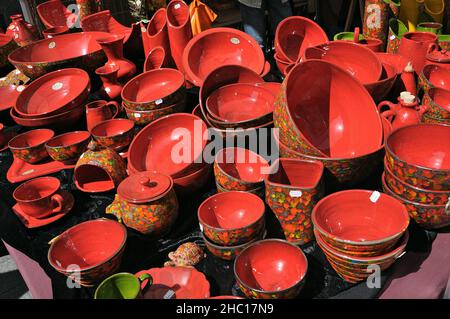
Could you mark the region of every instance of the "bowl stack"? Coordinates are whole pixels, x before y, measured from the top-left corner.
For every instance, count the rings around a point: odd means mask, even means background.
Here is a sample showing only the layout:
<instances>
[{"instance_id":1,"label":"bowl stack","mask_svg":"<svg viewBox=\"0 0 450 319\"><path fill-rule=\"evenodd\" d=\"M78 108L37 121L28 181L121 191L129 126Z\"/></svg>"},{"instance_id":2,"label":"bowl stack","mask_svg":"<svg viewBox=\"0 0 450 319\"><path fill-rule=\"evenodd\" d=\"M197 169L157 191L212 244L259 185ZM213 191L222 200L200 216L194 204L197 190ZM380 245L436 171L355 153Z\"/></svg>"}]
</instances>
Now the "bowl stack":
<instances>
[{"instance_id":1,"label":"bowl stack","mask_svg":"<svg viewBox=\"0 0 450 319\"><path fill-rule=\"evenodd\" d=\"M423 114L422 119L422 123L433 124L441 124L450 125L450 92L449 90L437 87L429 89L423 96L422 104L428 107L427 111Z\"/></svg>"},{"instance_id":2,"label":"bowl stack","mask_svg":"<svg viewBox=\"0 0 450 319\"><path fill-rule=\"evenodd\" d=\"M450 126L431 124L419 124L401 128L389 136L386 143L385 171L382 180L384 192L396 198L406 206L410 216L420 226L427 229L436 229L450 225L450 140Z\"/></svg>"},{"instance_id":3,"label":"bowl stack","mask_svg":"<svg viewBox=\"0 0 450 319\"><path fill-rule=\"evenodd\" d=\"M335 193L324 198L315 206L312 215L312 219L314 226L314 232L317 242L333 268L344 280L354 283L364 280L373 273L373 267L379 265L381 272L391 266L404 252L408 239L409 216L405 207L400 201L390 196L376 191L360 190L348 190Z\"/></svg>"}]
</instances>

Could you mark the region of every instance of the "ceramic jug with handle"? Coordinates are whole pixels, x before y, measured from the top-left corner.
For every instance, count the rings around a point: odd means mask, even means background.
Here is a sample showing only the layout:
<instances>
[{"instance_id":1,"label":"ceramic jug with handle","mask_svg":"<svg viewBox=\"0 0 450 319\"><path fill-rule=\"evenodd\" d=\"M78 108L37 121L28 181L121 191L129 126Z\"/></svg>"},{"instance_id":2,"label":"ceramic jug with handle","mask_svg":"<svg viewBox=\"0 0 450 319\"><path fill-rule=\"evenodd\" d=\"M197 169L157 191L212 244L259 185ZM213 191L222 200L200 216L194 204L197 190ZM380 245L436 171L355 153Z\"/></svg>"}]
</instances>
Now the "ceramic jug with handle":
<instances>
[{"instance_id":1,"label":"ceramic jug with handle","mask_svg":"<svg viewBox=\"0 0 450 319\"><path fill-rule=\"evenodd\" d=\"M378 109L382 116L392 123L392 132L402 127L410 125L417 124L421 122L422 115L426 112L428 106L422 105L418 105L417 101L414 96L410 95L402 99L400 96L398 99L399 104L395 104L388 101L383 101L378 105Z\"/></svg>"},{"instance_id":2,"label":"ceramic jug with handle","mask_svg":"<svg viewBox=\"0 0 450 319\"><path fill-rule=\"evenodd\" d=\"M400 41L400 45L398 50L398 54L403 56L411 60L416 74L420 74L421 71L425 64L427 52L430 45L436 44L438 39L437 35L429 32L407 32Z\"/></svg>"},{"instance_id":3,"label":"ceramic jug with handle","mask_svg":"<svg viewBox=\"0 0 450 319\"><path fill-rule=\"evenodd\" d=\"M114 101L109 102L102 100L98 100L100 101L95 101L90 103L86 105L86 112L87 128L89 133L93 127L101 122L114 118L118 115L120 108L118 103Z\"/></svg>"}]
</instances>

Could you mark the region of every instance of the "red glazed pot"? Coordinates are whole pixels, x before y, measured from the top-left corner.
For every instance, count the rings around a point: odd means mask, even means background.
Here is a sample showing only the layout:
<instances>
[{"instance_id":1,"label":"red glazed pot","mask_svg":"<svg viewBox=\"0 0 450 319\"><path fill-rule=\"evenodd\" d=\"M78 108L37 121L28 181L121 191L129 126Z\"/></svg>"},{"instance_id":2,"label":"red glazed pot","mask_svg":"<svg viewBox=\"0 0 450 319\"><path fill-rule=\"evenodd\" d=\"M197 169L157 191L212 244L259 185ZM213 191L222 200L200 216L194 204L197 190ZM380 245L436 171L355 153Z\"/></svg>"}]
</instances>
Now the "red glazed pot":
<instances>
[{"instance_id":1,"label":"red glazed pot","mask_svg":"<svg viewBox=\"0 0 450 319\"><path fill-rule=\"evenodd\" d=\"M425 64L427 51L431 43L437 44L438 35L428 32L408 32L403 35L400 41L400 45L398 50L398 54L403 56L411 60L416 74L420 74L421 71Z\"/></svg>"},{"instance_id":2,"label":"red glazed pot","mask_svg":"<svg viewBox=\"0 0 450 319\"><path fill-rule=\"evenodd\" d=\"M308 262L306 256L300 248L283 240L273 239L266 239L255 243L244 249L234 262L234 273L239 286L247 298L268 299L289 299L297 297L304 285L308 267Z\"/></svg>"},{"instance_id":3,"label":"red glazed pot","mask_svg":"<svg viewBox=\"0 0 450 319\"><path fill-rule=\"evenodd\" d=\"M125 227L119 223L115 221L104 219L97 219L84 222L75 226L71 227L53 240L48 253L48 260L50 264L54 269L84 286L93 286L109 276L117 272L120 266L127 239L127 233Z\"/></svg>"},{"instance_id":4,"label":"red glazed pot","mask_svg":"<svg viewBox=\"0 0 450 319\"><path fill-rule=\"evenodd\" d=\"M144 72L147 72L155 69L159 69L165 67L167 67L167 64L166 53L163 47L159 46L153 48L148 54L144 63Z\"/></svg>"},{"instance_id":5,"label":"red glazed pot","mask_svg":"<svg viewBox=\"0 0 450 319\"><path fill-rule=\"evenodd\" d=\"M358 41L357 44L358 44L369 49L374 52L382 52L383 45L383 41L379 39L373 38L365 38L365 39Z\"/></svg>"},{"instance_id":6,"label":"red glazed pot","mask_svg":"<svg viewBox=\"0 0 450 319\"><path fill-rule=\"evenodd\" d=\"M266 177L265 182L265 186L266 190L265 195L266 202L275 214L283 229L287 241L298 245L302 245L310 242L313 238L313 226L311 220L311 215L313 207L324 194L324 183L322 183L322 178L324 167L322 163L318 161L308 161L297 159L279 158L272 166L273 172Z\"/></svg>"},{"instance_id":7,"label":"red glazed pot","mask_svg":"<svg viewBox=\"0 0 450 319\"><path fill-rule=\"evenodd\" d=\"M56 26L54 27L48 28L41 32L45 40L46 39L50 39L56 36L58 36L64 34L69 33L70 29L66 26Z\"/></svg>"},{"instance_id":8,"label":"red glazed pot","mask_svg":"<svg viewBox=\"0 0 450 319\"><path fill-rule=\"evenodd\" d=\"M448 155L450 148L450 139L444 138L450 135L450 126L440 125L418 124L401 128L390 135L386 143L386 159L387 165L392 173L410 185L431 190L450 190L450 159Z\"/></svg>"},{"instance_id":9,"label":"red glazed pot","mask_svg":"<svg viewBox=\"0 0 450 319\"><path fill-rule=\"evenodd\" d=\"M46 150L45 145L54 135L53 131L49 129L37 129L39 130L34 130L18 135L9 141L8 145L10 149L14 156L28 163L33 164L39 162L49 156Z\"/></svg>"},{"instance_id":10,"label":"red glazed pot","mask_svg":"<svg viewBox=\"0 0 450 319\"><path fill-rule=\"evenodd\" d=\"M130 80L124 87L122 91L122 97L123 103L128 109L140 111L158 109L177 103L185 99L185 88L184 84L185 80L183 75L179 70L163 68L165 69L158 69L143 73Z\"/></svg>"},{"instance_id":11,"label":"red glazed pot","mask_svg":"<svg viewBox=\"0 0 450 319\"><path fill-rule=\"evenodd\" d=\"M391 90L394 86L396 81L397 81L398 75L394 66L383 62L383 71L382 76L380 80L372 83L366 84L364 86L372 97L376 103L380 102L387 96L388 96Z\"/></svg>"},{"instance_id":12,"label":"red glazed pot","mask_svg":"<svg viewBox=\"0 0 450 319\"><path fill-rule=\"evenodd\" d=\"M88 145L91 140L91 136L89 132L85 131L75 131L56 136L51 139L47 142L45 146L48 153L53 160L63 162L70 162L78 160L82 153L86 151Z\"/></svg>"},{"instance_id":13,"label":"red glazed pot","mask_svg":"<svg viewBox=\"0 0 450 319\"><path fill-rule=\"evenodd\" d=\"M120 151L128 147L132 140L135 132L134 127L134 122L130 120L126 119L111 119L100 123L93 128L92 127L91 133L95 140L101 145L105 147L109 147L117 151Z\"/></svg>"},{"instance_id":14,"label":"red glazed pot","mask_svg":"<svg viewBox=\"0 0 450 319\"><path fill-rule=\"evenodd\" d=\"M91 87L89 75L83 70L79 69L61 69L47 74L34 81L25 88L17 99L14 109L19 116L26 118L43 118L59 114L78 108L84 104L88 97Z\"/></svg>"},{"instance_id":15,"label":"red glazed pot","mask_svg":"<svg viewBox=\"0 0 450 319\"><path fill-rule=\"evenodd\" d=\"M99 93L109 100L119 100L121 97L121 93L124 85L118 82L118 78L119 66L115 65L106 65L96 69L95 73L101 78L103 84L99 91Z\"/></svg>"},{"instance_id":16,"label":"red glazed pot","mask_svg":"<svg viewBox=\"0 0 450 319\"><path fill-rule=\"evenodd\" d=\"M18 48L18 46L12 37L4 34L0 34L0 68L3 68L10 65L10 63L8 59L9 54L11 53Z\"/></svg>"},{"instance_id":17,"label":"red glazed pot","mask_svg":"<svg viewBox=\"0 0 450 319\"><path fill-rule=\"evenodd\" d=\"M119 104L113 101L109 102L103 100L99 100L90 103L86 105L86 112L87 128L89 132L98 124L104 121L109 120L114 118L118 115L119 111Z\"/></svg>"},{"instance_id":18,"label":"red glazed pot","mask_svg":"<svg viewBox=\"0 0 450 319\"><path fill-rule=\"evenodd\" d=\"M76 33L65 34L51 39L46 39L35 42L29 45L18 49L11 53L8 58L11 63L20 71L31 79L35 79L49 72L66 68L80 68L93 75L95 70L106 62L106 57L100 46L96 43L96 39L103 38L109 34L102 32L80 32Z\"/></svg>"},{"instance_id":19,"label":"red glazed pot","mask_svg":"<svg viewBox=\"0 0 450 319\"><path fill-rule=\"evenodd\" d=\"M419 77L418 82L418 86L420 90L421 88L425 94L430 88L437 87L447 89L450 87L450 71L437 65L426 65L422 70Z\"/></svg>"},{"instance_id":20,"label":"red glazed pot","mask_svg":"<svg viewBox=\"0 0 450 319\"><path fill-rule=\"evenodd\" d=\"M307 18L299 16L292 16L285 19L278 24L275 35L275 44L276 54L279 58L287 63L296 63L300 57L302 57L306 48L318 45L328 41L328 37L322 28L315 22Z\"/></svg>"},{"instance_id":21,"label":"red glazed pot","mask_svg":"<svg viewBox=\"0 0 450 319\"><path fill-rule=\"evenodd\" d=\"M274 118L275 127L280 128L280 141L285 145L301 153L322 157L343 158L352 158L372 153L379 149L382 143L382 137L383 131L380 117L372 98L364 87L346 71L328 62L315 60L300 63L294 67L284 81L275 103ZM316 74L321 74L320 78Z\"/></svg>"},{"instance_id":22,"label":"red glazed pot","mask_svg":"<svg viewBox=\"0 0 450 319\"><path fill-rule=\"evenodd\" d=\"M314 227L321 235L324 241L332 246L343 250L346 254L354 256L377 256L392 248L404 234L409 224L409 216L401 202L390 196L375 191L363 190L348 190L334 193L322 199L314 208L312 215L312 220Z\"/></svg>"},{"instance_id":23,"label":"red glazed pot","mask_svg":"<svg viewBox=\"0 0 450 319\"><path fill-rule=\"evenodd\" d=\"M237 192L231 191L229 192L219 193L208 198L198 207L198 217L202 231L206 237L216 244L227 246L236 246L242 244L247 243L262 233L265 227L265 206L263 201L256 195L244 192Z\"/></svg>"},{"instance_id":24,"label":"red glazed pot","mask_svg":"<svg viewBox=\"0 0 450 319\"><path fill-rule=\"evenodd\" d=\"M6 35L13 37L13 38L18 45L22 47L32 43L40 39L37 31L35 27L28 23L24 20L22 14L17 14L10 17L12 21L8 27L6 31Z\"/></svg>"},{"instance_id":25,"label":"red glazed pot","mask_svg":"<svg viewBox=\"0 0 450 319\"><path fill-rule=\"evenodd\" d=\"M71 27L76 23L77 17L73 15L73 13L67 9L61 1L62 0L49 0L36 6L36 10L42 22L46 28L50 28L58 26L66 26Z\"/></svg>"},{"instance_id":26,"label":"red glazed pot","mask_svg":"<svg viewBox=\"0 0 450 319\"><path fill-rule=\"evenodd\" d=\"M420 123L422 115L427 111L428 107L424 105L419 106L416 100L410 103L405 102L400 96L398 99L398 104L395 104L388 101L383 101L378 105L378 109L381 114L381 116L387 119L391 122L393 131L405 126L412 125ZM381 111L386 108L388 110Z\"/></svg>"},{"instance_id":27,"label":"red glazed pot","mask_svg":"<svg viewBox=\"0 0 450 319\"><path fill-rule=\"evenodd\" d=\"M410 217L420 226L426 229L436 229L443 228L450 225L450 206L448 201L446 205L440 205L424 204L408 200L394 193L394 191L387 185L385 176L383 173L382 179L383 187L383 191L393 197L402 202L405 206L408 212Z\"/></svg>"},{"instance_id":28,"label":"red glazed pot","mask_svg":"<svg viewBox=\"0 0 450 319\"><path fill-rule=\"evenodd\" d=\"M171 51L168 32L167 27L167 13L166 8L161 8L154 13L154 14L146 28L141 25L142 33L142 38L145 56L148 56L149 52L154 48L158 46L163 47L169 59L171 62L172 58L169 55Z\"/></svg>"},{"instance_id":29,"label":"red glazed pot","mask_svg":"<svg viewBox=\"0 0 450 319\"><path fill-rule=\"evenodd\" d=\"M436 119L450 120L450 91L440 88L430 88L427 93L424 94L423 100L423 104L428 106L427 114Z\"/></svg>"},{"instance_id":30,"label":"red glazed pot","mask_svg":"<svg viewBox=\"0 0 450 319\"><path fill-rule=\"evenodd\" d=\"M446 50L445 49L439 50L439 46L437 44L434 44L430 45L427 52L425 65L438 65L450 71L450 53Z\"/></svg>"},{"instance_id":31,"label":"red glazed pot","mask_svg":"<svg viewBox=\"0 0 450 319\"><path fill-rule=\"evenodd\" d=\"M183 68L186 74L188 80L197 86L201 86L207 75L220 66L227 65L239 65L244 66L252 70L257 74L263 74L265 63L264 54L256 41L244 32L235 29L227 28L213 28L203 32L190 40L185 49L183 55Z\"/></svg>"},{"instance_id":32,"label":"red glazed pot","mask_svg":"<svg viewBox=\"0 0 450 319\"><path fill-rule=\"evenodd\" d=\"M140 111L128 109L127 107L122 104L122 108L124 109L126 113L128 118L133 121L137 125L144 126L162 117L170 114L179 113L183 112L186 106L186 103L183 99L181 102L161 108L152 110L148 110Z\"/></svg>"}]
</instances>

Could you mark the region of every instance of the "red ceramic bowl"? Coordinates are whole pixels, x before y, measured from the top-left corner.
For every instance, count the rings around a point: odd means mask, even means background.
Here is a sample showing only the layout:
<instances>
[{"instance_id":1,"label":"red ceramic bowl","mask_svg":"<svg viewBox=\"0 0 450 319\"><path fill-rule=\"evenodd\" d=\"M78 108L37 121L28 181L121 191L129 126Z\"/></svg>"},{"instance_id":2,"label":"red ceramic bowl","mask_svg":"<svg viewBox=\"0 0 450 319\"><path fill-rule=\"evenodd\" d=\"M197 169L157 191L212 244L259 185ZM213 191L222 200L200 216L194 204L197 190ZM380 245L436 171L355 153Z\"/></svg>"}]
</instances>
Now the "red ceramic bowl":
<instances>
[{"instance_id":1,"label":"red ceramic bowl","mask_svg":"<svg viewBox=\"0 0 450 319\"><path fill-rule=\"evenodd\" d=\"M101 145L105 147L109 147L117 151L122 150L129 146L134 136L134 122L130 120L126 119L111 119L100 123L93 128L92 127L91 133L95 140Z\"/></svg>"},{"instance_id":2,"label":"red ceramic bowl","mask_svg":"<svg viewBox=\"0 0 450 319\"><path fill-rule=\"evenodd\" d=\"M25 118L41 118L63 113L78 107L86 102L91 88L89 75L82 69L64 69L49 73L34 81L24 89L18 98L14 108L18 115Z\"/></svg>"},{"instance_id":3,"label":"red ceramic bowl","mask_svg":"<svg viewBox=\"0 0 450 319\"><path fill-rule=\"evenodd\" d=\"M222 187L229 190L244 191L257 188L263 184L265 178L269 172L270 168L268 162L260 155L244 148L236 148L230 147L218 151L215 157L214 166L214 171L216 182Z\"/></svg>"},{"instance_id":4,"label":"red ceramic bowl","mask_svg":"<svg viewBox=\"0 0 450 319\"><path fill-rule=\"evenodd\" d=\"M68 19L73 13L59 0L50 0L40 4L36 6L36 10L43 24L48 28L59 26L67 26ZM72 20L76 20L75 16ZM75 23L75 21L72 22Z\"/></svg>"},{"instance_id":5,"label":"red ceramic bowl","mask_svg":"<svg viewBox=\"0 0 450 319\"><path fill-rule=\"evenodd\" d=\"M288 63L295 63L303 54L306 48L324 43L328 41L328 37L322 28L315 22L307 18L299 16L293 16L285 19L278 24L275 36L275 47L277 56Z\"/></svg>"},{"instance_id":6,"label":"red ceramic bowl","mask_svg":"<svg viewBox=\"0 0 450 319\"><path fill-rule=\"evenodd\" d=\"M80 32L61 35L56 38L41 40L16 50L10 54L8 58L11 63L24 74L30 78L35 79L47 73L61 69L68 68L80 68L93 75L95 70L106 62L106 57L101 47L97 44L96 39L109 35L103 32Z\"/></svg>"},{"instance_id":7,"label":"red ceramic bowl","mask_svg":"<svg viewBox=\"0 0 450 319\"><path fill-rule=\"evenodd\" d=\"M46 150L45 145L54 135L53 131L49 129L37 129L39 130L34 130L18 135L9 141L8 145L10 149L14 156L28 163L33 164L39 162L49 156Z\"/></svg>"},{"instance_id":8,"label":"red ceramic bowl","mask_svg":"<svg viewBox=\"0 0 450 319\"><path fill-rule=\"evenodd\" d=\"M213 28L202 32L189 41L183 53L183 67L189 80L196 86L201 86L204 80L209 73L220 66L229 65L242 65L252 70L257 74L263 74L265 63L264 55L258 44L252 37L241 31L229 28Z\"/></svg>"},{"instance_id":9,"label":"red ceramic bowl","mask_svg":"<svg viewBox=\"0 0 450 319\"><path fill-rule=\"evenodd\" d=\"M294 67L286 78L275 104L274 117L275 127L280 128L280 139L282 143L299 152L315 156L337 158L353 158L372 153L379 149L382 143L383 130L381 120L374 101L364 87L346 71L326 61L313 60L299 63Z\"/></svg>"},{"instance_id":10,"label":"red ceramic bowl","mask_svg":"<svg viewBox=\"0 0 450 319\"><path fill-rule=\"evenodd\" d=\"M235 246L249 242L263 232L265 225L265 208L264 201L256 195L244 192L239 192L231 191L229 192L219 193L212 196L205 200L198 208L198 217L203 234L214 243L225 246Z\"/></svg>"},{"instance_id":11,"label":"red ceramic bowl","mask_svg":"<svg viewBox=\"0 0 450 319\"><path fill-rule=\"evenodd\" d=\"M211 180L212 164L204 164L197 169L192 172L186 173L186 175L178 177L174 179L174 185L176 193L181 196L192 194L201 189Z\"/></svg>"},{"instance_id":12,"label":"red ceramic bowl","mask_svg":"<svg viewBox=\"0 0 450 319\"><path fill-rule=\"evenodd\" d=\"M42 31L42 35L43 35L45 39L49 39L63 34L69 33L70 29L66 26L56 26L54 27L48 28Z\"/></svg>"},{"instance_id":13,"label":"red ceramic bowl","mask_svg":"<svg viewBox=\"0 0 450 319\"><path fill-rule=\"evenodd\" d=\"M18 48L18 46L12 37L8 35L4 34L0 34L0 69L9 65L8 56L9 54Z\"/></svg>"},{"instance_id":14,"label":"red ceramic bowl","mask_svg":"<svg viewBox=\"0 0 450 319\"><path fill-rule=\"evenodd\" d=\"M287 62L278 57L276 53L275 52L274 58L278 69L282 74L282 75L286 76L295 64L296 63L293 63Z\"/></svg>"},{"instance_id":15,"label":"red ceramic bowl","mask_svg":"<svg viewBox=\"0 0 450 319\"><path fill-rule=\"evenodd\" d=\"M450 87L450 71L443 67L436 65L431 64L429 65L425 65L420 74L419 79L419 87L421 87L426 94L429 88L436 87L447 89Z\"/></svg>"},{"instance_id":16,"label":"red ceramic bowl","mask_svg":"<svg viewBox=\"0 0 450 319\"><path fill-rule=\"evenodd\" d=\"M379 39L373 38L368 38L366 39L360 40L356 43L358 44L369 49L374 52L380 52L382 51L383 41Z\"/></svg>"},{"instance_id":17,"label":"red ceramic bowl","mask_svg":"<svg viewBox=\"0 0 450 319\"><path fill-rule=\"evenodd\" d=\"M2 97L0 101L0 111L8 110L9 109L16 105L17 98L18 98L21 93L25 88L25 86L21 85L19 86L11 85L7 85L5 86L1 86L0 89L0 96Z\"/></svg>"},{"instance_id":18,"label":"red ceramic bowl","mask_svg":"<svg viewBox=\"0 0 450 319\"><path fill-rule=\"evenodd\" d=\"M344 41L334 41L306 49L304 56L305 60L318 59L330 62L344 69L359 81L364 84L375 82L379 80L382 74L382 65L374 52L364 47L352 42Z\"/></svg>"},{"instance_id":19,"label":"red ceramic bowl","mask_svg":"<svg viewBox=\"0 0 450 319\"><path fill-rule=\"evenodd\" d=\"M450 120L450 90L443 89L436 87L435 88L431 88L425 93L423 98L422 103L428 106L429 108L427 112L429 116L437 119Z\"/></svg>"},{"instance_id":20,"label":"red ceramic bowl","mask_svg":"<svg viewBox=\"0 0 450 319\"><path fill-rule=\"evenodd\" d=\"M90 133L86 131L75 131L56 136L48 141L45 146L48 153L52 159L56 161L67 162L77 160L80 156L86 149L91 139Z\"/></svg>"},{"instance_id":21,"label":"red ceramic bowl","mask_svg":"<svg viewBox=\"0 0 450 319\"><path fill-rule=\"evenodd\" d=\"M138 172L150 170L155 170L175 178L184 176L188 172L192 172L194 167L201 167L203 152L207 142L206 125L199 117L189 114L179 113L165 116L149 124L138 133L130 145L128 159L128 168L133 171ZM183 140L183 145L179 144ZM186 149L183 155L183 149Z\"/></svg>"},{"instance_id":22,"label":"red ceramic bowl","mask_svg":"<svg viewBox=\"0 0 450 319\"><path fill-rule=\"evenodd\" d=\"M450 126L442 125L422 124L418 124L401 128L392 133L388 138L386 144L386 163L392 173L408 184L425 189L434 190L450 190L450 138Z\"/></svg>"},{"instance_id":23,"label":"red ceramic bowl","mask_svg":"<svg viewBox=\"0 0 450 319\"><path fill-rule=\"evenodd\" d=\"M266 239L255 243L249 246L235 259L234 266L234 273L240 288L248 298L269 299L279 298L280 299L297 297L303 287L308 267L308 262L306 256L300 248L283 240L273 239Z\"/></svg>"},{"instance_id":24,"label":"red ceramic bowl","mask_svg":"<svg viewBox=\"0 0 450 319\"><path fill-rule=\"evenodd\" d=\"M97 219L84 222L70 228L57 237L52 243L48 252L48 260L51 266L61 273L84 286L92 286L118 271L120 265L127 238L127 232L125 228L122 224L112 220L102 219Z\"/></svg>"},{"instance_id":25,"label":"red ceramic bowl","mask_svg":"<svg viewBox=\"0 0 450 319\"><path fill-rule=\"evenodd\" d=\"M181 101L172 105L158 109L142 111L132 110L127 108L123 103L122 106L126 113L128 118L133 121L137 125L144 126L162 117L167 115L176 113L180 113L184 111L186 106L186 100Z\"/></svg>"},{"instance_id":26,"label":"red ceramic bowl","mask_svg":"<svg viewBox=\"0 0 450 319\"><path fill-rule=\"evenodd\" d=\"M183 99L185 94L185 89L184 84L185 80L183 75L180 71L173 69L158 69L143 73L130 80L124 87L122 91L122 99L125 106L130 109L135 110L149 110L162 108L176 103Z\"/></svg>"},{"instance_id":27,"label":"red ceramic bowl","mask_svg":"<svg viewBox=\"0 0 450 319\"><path fill-rule=\"evenodd\" d=\"M314 208L312 215L312 221L316 230L321 234L324 240L332 246L340 249L351 255L356 255L375 256L392 248L403 235L409 224L409 217L407 211L400 201L392 197L382 193L366 190L348 190L334 193L320 200Z\"/></svg>"},{"instance_id":28,"label":"red ceramic bowl","mask_svg":"<svg viewBox=\"0 0 450 319\"><path fill-rule=\"evenodd\" d=\"M364 84L364 86L372 97L377 104L386 98L385 97L389 94L391 90L394 86L397 80L398 76L396 67L390 64L383 62L383 71L382 76L380 80L372 83Z\"/></svg>"}]
</instances>

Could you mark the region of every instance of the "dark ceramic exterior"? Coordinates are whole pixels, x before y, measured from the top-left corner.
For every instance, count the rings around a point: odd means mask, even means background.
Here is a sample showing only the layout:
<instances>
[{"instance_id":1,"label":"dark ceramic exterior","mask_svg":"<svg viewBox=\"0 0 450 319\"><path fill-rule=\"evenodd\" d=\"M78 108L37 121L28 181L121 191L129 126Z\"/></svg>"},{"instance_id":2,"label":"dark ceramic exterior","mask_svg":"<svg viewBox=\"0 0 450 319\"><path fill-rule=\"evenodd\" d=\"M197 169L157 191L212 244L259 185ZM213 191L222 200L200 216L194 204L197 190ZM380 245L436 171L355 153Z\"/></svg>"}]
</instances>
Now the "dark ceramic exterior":
<instances>
[{"instance_id":1,"label":"dark ceramic exterior","mask_svg":"<svg viewBox=\"0 0 450 319\"><path fill-rule=\"evenodd\" d=\"M259 187L254 189L246 190L246 192L254 194L263 199L265 198L265 190L264 186ZM217 191L218 193L230 191L234 191L234 189L228 189L224 188L220 185L217 182L216 185Z\"/></svg>"},{"instance_id":2,"label":"dark ceramic exterior","mask_svg":"<svg viewBox=\"0 0 450 319\"><path fill-rule=\"evenodd\" d=\"M433 90L431 90L431 92L427 90L423 97L422 104L428 106L427 112L426 112L429 117L432 118L439 120L450 120L450 112L439 105L435 102L433 100L430 96L429 93L433 92Z\"/></svg>"},{"instance_id":3,"label":"dark ceramic exterior","mask_svg":"<svg viewBox=\"0 0 450 319\"><path fill-rule=\"evenodd\" d=\"M108 147L117 151L120 151L126 149L130 144L133 139L135 134L135 131L134 126L133 128L121 134L116 135L112 136L94 136L94 138L101 146Z\"/></svg>"},{"instance_id":4,"label":"dark ceramic exterior","mask_svg":"<svg viewBox=\"0 0 450 319\"><path fill-rule=\"evenodd\" d=\"M46 149L51 158L56 161L65 162L69 161L76 160L80 157L83 152L85 152L91 140L90 135L89 138L81 142L66 146L50 146L46 145Z\"/></svg>"},{"instance_id":5,"label":"dark ceramic exterior","mask_svg":"<svg viewBox=\"0 0 450 319\"><path fill-rule=\"evenodd\" d=\"M37 163L48 157L48 155L47 151L45 147L45 142L40 145L33 147L20 149L10 148L11 151L14 156L28 163L33 164Z\"/></svg>"},{"instance_id":6,"label":"dark ceramic exterior","mask_svg":"<svg viewBox=\"0 0 450 319\"><path fill-rule=\"evenodd\" d=\"M251 191L255 189L259 189L264 183L263 181L256 183L247 182L233 177L225 173L219 166L215 160L214 165L214 174L217 185L224 189L236 191Z\"/></svg>"},{"instance_id":7,"label":"dark ceramic exterior","mask_svg":"<svg viewBox=\"0 0 450 319\"><path fill-rule=\"evenodd\" d=\"M155 101L148 102L142 103L129 101L122 96L123 104L127 109L137 111L145 111L161 109L172 105L177 104L186 99L186 88L182 85L178 90L171 94Z\"/></svg>"},{"instance_id":8,"label":"dark ceramic exterior","mask_svg":"<svg viewBox=\"0 0 450 319\"><path fill-rule=\"evenodd\" d=\"M183 112L186 105L184 100L176 104L168 106L163 108L153 110L141 111L134 110L128 109L124 104L123 106L129 119L135 122L136 125L144 126L166 115Z\"/></svg>"},{"instance_id":9,"label":"dark ceramic exterior","mask_svg":"<svg viewBox=\"0 0 450 319\"><path fill-rule=\"evenodd\" d=\"M430 115L427 112L422 115L421 122L427 124L437 124L446 125L450 125L450 119L443 119L435 118Z\"/></svg>"}]
</instances>

